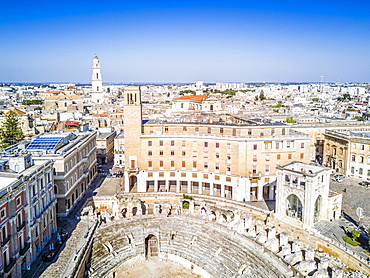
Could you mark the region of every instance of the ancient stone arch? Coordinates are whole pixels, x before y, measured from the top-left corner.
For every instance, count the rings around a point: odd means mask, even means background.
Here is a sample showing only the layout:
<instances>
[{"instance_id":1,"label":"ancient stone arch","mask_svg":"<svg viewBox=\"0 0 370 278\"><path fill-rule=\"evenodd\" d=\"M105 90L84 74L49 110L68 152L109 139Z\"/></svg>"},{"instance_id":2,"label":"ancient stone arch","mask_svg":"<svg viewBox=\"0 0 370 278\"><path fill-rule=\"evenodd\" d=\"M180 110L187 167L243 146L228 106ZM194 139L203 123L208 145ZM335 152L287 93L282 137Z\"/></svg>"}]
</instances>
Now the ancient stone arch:
<instances>
[{"instance_id":1,"label":"ancient stone arch","mask_svg":"<svg viewBox=\"0 0 370 278\"><path fill-rule=\"evenodd\" d=\"M159 251L158 240L156 236L152 234L149 234L145 239L145 256L148 260L151 257L155 257L159 255Z\"/></svg>"}]
</instances>

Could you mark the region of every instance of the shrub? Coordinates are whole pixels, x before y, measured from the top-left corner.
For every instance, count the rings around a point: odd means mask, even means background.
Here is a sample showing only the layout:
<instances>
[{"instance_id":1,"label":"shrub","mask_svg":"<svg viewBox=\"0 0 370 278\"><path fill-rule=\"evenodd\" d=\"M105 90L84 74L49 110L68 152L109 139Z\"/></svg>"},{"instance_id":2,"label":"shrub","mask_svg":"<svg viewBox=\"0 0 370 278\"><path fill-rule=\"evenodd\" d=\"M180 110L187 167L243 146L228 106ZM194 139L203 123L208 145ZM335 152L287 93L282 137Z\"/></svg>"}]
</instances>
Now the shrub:
<instances>
[{"instance_id":1,"label":"shrub","mask_svg":"<svg viewBox=\"0 0 370 278\"><path fill-rule=\"evenodd\" d=\"M183 209L189 209L189 204L190 206L189 202L185 201L184 201L182 205Z\"/></svg>"},{"instance_id":2,"label":"shrub","mask_svg":"<svg viewBox=\"0 0 370 278\"><path fill-rule=\"evenodd\" d=\"M343 236L342 239L347 243L353 246L359 246L362 244L358 242L359 241L354 240L351 238L347 236Z\"/></svg>"},{"instance_id":3,"label":"shrub","mask_svg":"<svg viewBox=\"0 0 370 278\"><path fill-rule=\"evenodd\" d=\"M193 197L185 194L183 194L183 198L186 199L193 200Z\"/></svg>"}]
</instances>

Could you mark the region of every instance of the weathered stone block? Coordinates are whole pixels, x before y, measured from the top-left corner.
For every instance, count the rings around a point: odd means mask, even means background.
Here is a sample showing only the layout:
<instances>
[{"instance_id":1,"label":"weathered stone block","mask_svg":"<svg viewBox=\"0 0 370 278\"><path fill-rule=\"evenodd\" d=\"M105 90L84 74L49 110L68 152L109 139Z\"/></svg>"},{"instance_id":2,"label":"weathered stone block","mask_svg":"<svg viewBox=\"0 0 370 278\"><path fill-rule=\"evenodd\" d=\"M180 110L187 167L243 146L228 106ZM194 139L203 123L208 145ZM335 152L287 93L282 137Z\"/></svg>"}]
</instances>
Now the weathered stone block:
<instances>
[{"instance_id":1,"label":"weathered stone block","mask_svg":"<svg viewBox=\"0 0 370 278\"><path fill-rule=\"evenodd\" d=\"M314 271L316 268L316 262L314 260L311 260L307 261L302 261L297 265L296 266L297 270L298 270L303 273L308 273Z\"/></svg>"},{"instance_id":2,"label":"weathered stone block","mask_svg":"<svg viewBox=\"0 0 370 278\"><path fill-rule=\"evenodd\" d=\"M268 240L267 241L265 244L266 247L270 250L275 253L279 251L279 240L277 238L273 238Z\"/></svg>"},{"instance_id":3,"label":"weathered stone block","mask_svg":"<svg viewBox=\"0 0 370 278\"><path fill-rule=\"evenodd\" d=\"M303 259L302 252L297 252L295 253L289 254L284 257L284 259L287 263L291 265L295 265L297 263L302 261Z\"/></svg>"},{"instance_id":4,"label":"weathered stone block","mask_svg":"<svg viewBox=\"0 0 370 278\"><path fill-rule=\"evenodd\" d=\"M267 232L263 230L261 231L260 231L258 235L257 234L256 239L258 242L263 244L264 243L267 241Z\"/></svg>"}]
</instances>

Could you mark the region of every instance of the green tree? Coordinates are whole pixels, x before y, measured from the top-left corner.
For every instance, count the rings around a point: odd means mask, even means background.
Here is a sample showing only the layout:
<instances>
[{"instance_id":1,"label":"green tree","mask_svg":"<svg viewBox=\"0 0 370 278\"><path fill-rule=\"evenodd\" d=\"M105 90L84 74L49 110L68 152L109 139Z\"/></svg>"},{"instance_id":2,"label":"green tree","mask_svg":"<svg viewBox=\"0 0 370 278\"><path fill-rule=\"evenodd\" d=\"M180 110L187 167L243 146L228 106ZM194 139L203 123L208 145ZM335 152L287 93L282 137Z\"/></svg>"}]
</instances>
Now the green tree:
<instances>
[{"instance_id":1,"label":"green tree","mask_svg":"<svg viewBox=\"0 0 370 278\"><path fill-rule=\"evenodd\" d=\"M17 143L23 140L24 139L24 135L22 130L19 124L19 121L15 113L16 112L10 111L6 117L5 121L2 125L0 129L0 144L1 148L5 148L9 146Z\"/></svg>"},{"instance_id":2,"label":"green tree","mask_svg":"<svg viewBox=\"0 0 370 278\"><path fill-rule=\"evenodd\" d=\"M259 96L259 98L261 101L266 99L265 94L264 96L264 92L262 89Z\"/></svg>"},{"instance_id":3,"label":"green tree","mask_svg":"<svg viewBox=\"0 0 370 278\"><path fill-rule=\"evenodd\" d=\"M285 123L296 123L296 119L295 121L293 117L287 117L285 121Z\"/></svg>"}]
</instances>

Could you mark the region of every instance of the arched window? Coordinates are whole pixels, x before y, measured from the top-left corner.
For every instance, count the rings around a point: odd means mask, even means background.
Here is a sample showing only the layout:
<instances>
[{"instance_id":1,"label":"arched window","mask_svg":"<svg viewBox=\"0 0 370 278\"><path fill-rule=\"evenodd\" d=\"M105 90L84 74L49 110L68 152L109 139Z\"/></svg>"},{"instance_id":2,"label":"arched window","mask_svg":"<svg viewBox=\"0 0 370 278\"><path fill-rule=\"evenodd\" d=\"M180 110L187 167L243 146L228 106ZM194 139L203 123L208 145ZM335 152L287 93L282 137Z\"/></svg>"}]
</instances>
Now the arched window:
<instances>
[{"instance_id":1,"label":"arched window","mask_svg":"<svg viewBox=\"0 0 370 278\"><path fill-rule=\"evenodd\" d=\"M286 200L286 215L288 216L299 220L302 221L302 213L303 207L301 202L297 196L293 194L292 194L288 196Z\"/></svg>"}]
</instances>

